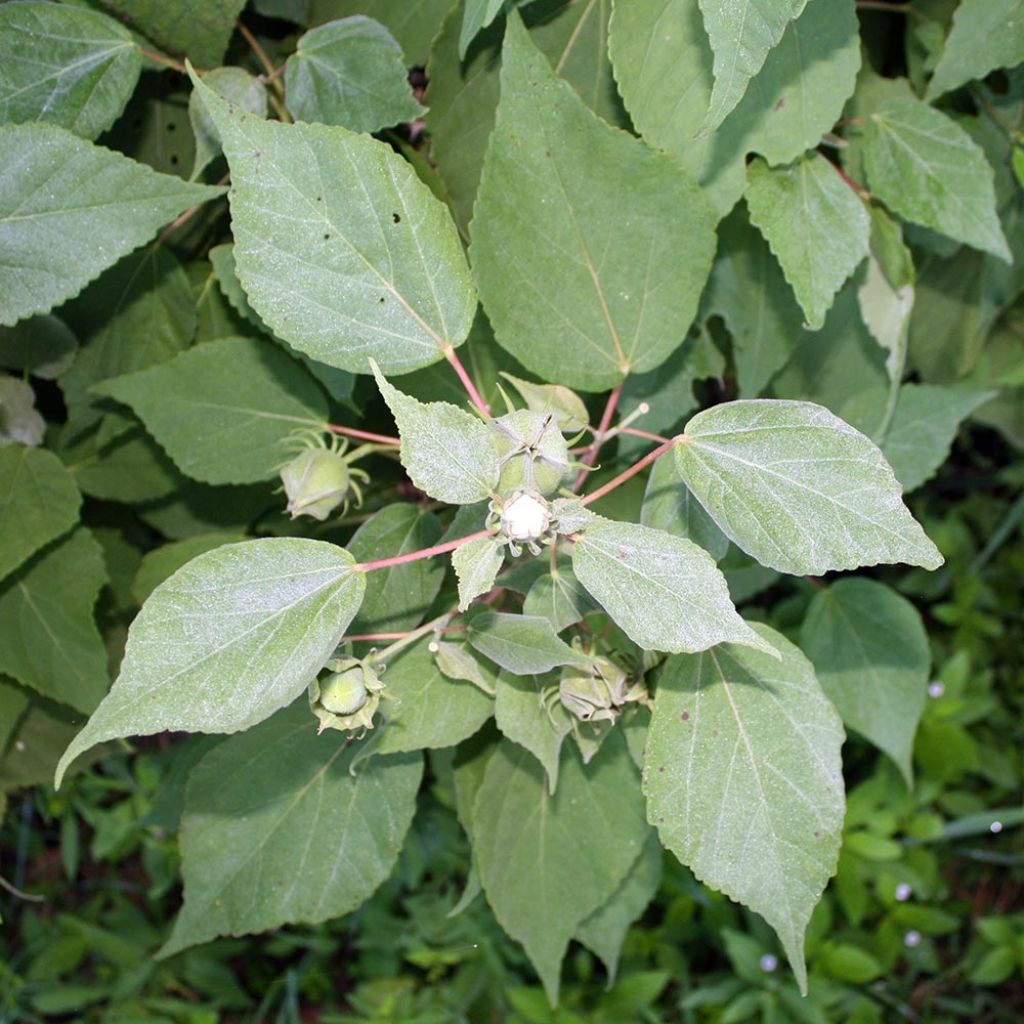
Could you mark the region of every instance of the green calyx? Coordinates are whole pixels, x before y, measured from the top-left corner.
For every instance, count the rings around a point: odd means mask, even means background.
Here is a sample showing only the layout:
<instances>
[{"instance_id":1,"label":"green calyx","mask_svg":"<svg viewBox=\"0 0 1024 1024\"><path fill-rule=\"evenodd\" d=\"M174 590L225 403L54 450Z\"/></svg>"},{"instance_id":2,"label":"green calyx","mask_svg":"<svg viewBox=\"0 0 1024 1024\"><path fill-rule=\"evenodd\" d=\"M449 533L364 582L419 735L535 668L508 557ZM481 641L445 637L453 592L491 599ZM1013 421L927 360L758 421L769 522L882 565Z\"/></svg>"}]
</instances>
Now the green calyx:
<instances>
[{"instance_id":1,"label":"green calyx","mask_svg":"<svg viewBox=\"0 0 1024 1024\"><path fill-rule=\"evenodd\" d=\"M372 666L365 661L353 658L345 658L328 664L331 673L321 679L314 679L309 686L309 700L311 709L320 723L318 733L330 728L345 731L373 729L373 717L378 707L384 687Z\"/></svg>"},{"instance_id":2,"label":"green calyx","mask_svg":"<svg viewBox=\"0 0 1024 1024\"><path fill-rule=\"evenodd\" d=\"M513 411L491 421L501 467L497 493L503 497L508 497L518 490L535 491L545 496L555 492L572 469L566 441L553 414L524 409Z\"/></svg>"},{"instance_id":3,"label":"green calyx","mask_svg":"<svg viewBox=\"0 0 1024 1024\"><path fill-rule=\"evenodd\" d=\"M355 453L346 456L347 443L343 439L334 438L325 444L322 437L317 435L316 440L297 454L292 460L280 469L280 475L288 499L287 510L293 520L301 515L307 515L324 522L336 508L341 507L343 514L352 498L358 506L362 500L362 493L357 478L368 479L367 473L351 466Z\"/></svg>"}]
</instances>

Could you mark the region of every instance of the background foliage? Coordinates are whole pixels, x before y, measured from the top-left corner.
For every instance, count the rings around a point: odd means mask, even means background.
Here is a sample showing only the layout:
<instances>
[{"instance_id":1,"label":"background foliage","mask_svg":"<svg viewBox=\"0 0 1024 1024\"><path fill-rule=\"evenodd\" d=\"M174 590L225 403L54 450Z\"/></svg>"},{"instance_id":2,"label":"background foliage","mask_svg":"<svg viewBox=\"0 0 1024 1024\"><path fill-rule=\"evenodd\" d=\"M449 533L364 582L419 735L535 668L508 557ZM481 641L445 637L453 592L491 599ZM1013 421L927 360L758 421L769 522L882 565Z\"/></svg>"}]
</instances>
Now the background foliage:
<instances>
[{"instance_id":1,"label":"background foliage","mask_svg":"<svg viewBox=\"0 0 1024 1024\"><path fill-rule=\"evenodd\" d=\"M1007 1021L1024 1010L1021 906L1022 205L1024 203L1024 15L1019 0L747 0L748 19L705 0L142 0L0 2L0 1020ZM833 704L847 727L839 866L808 926L808 996L801 999L800 908L833 870L803 867L751 885L771 839L729 809L728 766L707 763L702 785L671 801L680 741L712 752L696 724L687 733L688 689L708 694L702 729L730 728L703 660L681 655L658 675L660 697L646 738L649 822L689 868L663 852L637 801L646 709L630 709L610 734L581 732L561 704L546 712L537 689L580 666L580 651L556 635L581 622L641 672L644 649L698 650L725 638L729 672L750 680L745 700L775 664L757 645L783 652L787 708L839 743ZM569 561L509 563L505 613L483 610L460 632L414 642L388 659L386 727L371 734L374 757L330 734L312 740L307 699L268 718L350 636L407 631L489 589L503 556L484 538L459 548L453 574L439 559L364 573L354 565L422 549L480 529L480 501L506 484L451 361L486 403L551 407L569 436L602 418L648 410L602 447L589 492L685 426L687 441L596 503L596 523L574 504L561 507L577 545ZM329 423L370 431L363 505L324 522L283 517L274 487L296 432ZM282 617L263 671L280 685L242 696L231 680L242 678L253 652L230 646L195 672L197 587L242 629ZM815 821L839 831L838 779L810 776L791 736L768 727L753 739L812 806L779 818L805 838ZM858 462L848 519L806 503L780 431L822 457ZM749 626L711 597L700 613L674 605L659 573L704 572L701 595L712 594L713 558ZM794 512L791 526L745 513L722 489ZM292 574L278 607L253 601L269 565ZM628 540L644 584L615 587L616 552ZM874 440L893 469L924 537L871 450L832 413ZM757 469L730 478L716 455L723 436ZM695 837L727 826L727 857L707 860ZM564 842L531 835L540 801L564 830ZM550 859L538 870L515 856L524 833ZM54 790L57 759L95 746ZM80 733L120 668L126 683ZM885 505L885 543L862 523ZM166 684L178 666L202 701ZM247 907L256 864L265 898ZM893 560L858 576L823 574Z\"/></svg>"}]
</instances>

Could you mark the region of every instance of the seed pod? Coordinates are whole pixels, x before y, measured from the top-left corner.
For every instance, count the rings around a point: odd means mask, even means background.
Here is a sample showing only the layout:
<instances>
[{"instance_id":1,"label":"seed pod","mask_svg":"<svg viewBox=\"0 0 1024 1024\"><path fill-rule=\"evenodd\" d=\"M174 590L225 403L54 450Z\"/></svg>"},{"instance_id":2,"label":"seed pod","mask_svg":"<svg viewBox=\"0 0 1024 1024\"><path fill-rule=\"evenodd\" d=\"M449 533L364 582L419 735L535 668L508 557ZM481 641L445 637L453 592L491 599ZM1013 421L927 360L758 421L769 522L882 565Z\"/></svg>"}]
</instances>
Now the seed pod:
<instances>
[{"instance_id":1,"label":"seed pod","mask_svg":"<svg viewBox=\"0 0 1024 1024\"><path fill-rule=\"evenodd\" d=\"M500 496L508 496L519 489L536 491L544 496L555 492L570 470L568 447L554 416L529 410L517 410L492 421L496 436L496 445L501 461L501 472L496 490Z\"/></svg>"},{"instance_id":2,"label":"seed pod","mask_svg":"<svg viewBox=\"0 0 1024 1024\"><path fill-rule=\"evenodd\" d=\"M329 728L345 731L373 728L373 717L379 704L381 692L384 688L372 666L359 659L349 658L331 664L335 670L321 679L312 681L309 690L309 700L312 711L320 722L319 733Z\"/></svg>"},{"instance_id":3,"label":"seed pod","mask_svg":"<svg viewBox=\"0 0 1024 1024\"><path fill-rule=\"evenodd\" d=\"M300 515L308 515L322 522L339 506L346 502L352 489L352 471L342 455L331 448L313 447L304 450L279 471L288 499L287 510L293 519Z\"/></svg>"}]
</instances>

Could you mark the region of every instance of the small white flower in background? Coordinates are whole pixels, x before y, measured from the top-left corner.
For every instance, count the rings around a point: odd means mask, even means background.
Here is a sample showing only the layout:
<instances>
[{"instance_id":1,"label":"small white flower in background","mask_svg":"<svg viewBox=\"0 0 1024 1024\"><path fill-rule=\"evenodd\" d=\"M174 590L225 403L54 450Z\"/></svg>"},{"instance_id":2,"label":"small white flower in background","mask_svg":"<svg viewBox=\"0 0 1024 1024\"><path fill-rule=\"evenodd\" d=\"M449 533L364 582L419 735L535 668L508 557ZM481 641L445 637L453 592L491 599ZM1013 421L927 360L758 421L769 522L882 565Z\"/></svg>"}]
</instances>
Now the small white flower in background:
<instances>
[{"instance_id":1,"label":"small white flower in background","mask_svg":"<svg viewBox=\"0 0 1024 1024\"><path fill-rule=\"evenodd\" d=\"M990 833L997 834L1001 832L1003 828L1003 823L997 820L991 823L989 827Z\"/></svg>"},{"instance_id":2,"label":"small white flower in background","mask_svg":"<svg viewBox=\"0 0 1024 1024\"><path fill-rule=\"evenodd\" d=\"M912 887L907 883L899 883L895 890L895 899L900 902L903 902L909 899L912 894Z\"/></svg>"},{"instance_id":3,"label":"small white flower in background","mask_svg":"<svg viewBox=\"0 0 1024 1024\"><path fill-rule=\"evenodd\" d=\"M929 683L927 690L929 696L936 699L944 695L945 689L944 683L939 680Z\"/></svg>"},{"instance_id":4,"label":"small white flower in background","mask_svg":"<svg viewBox=\"0 0 1024 1024\"><path fill-rule=\"evenodd\" d=\"M904 937L904 943L908 948L912 948L916 947L920 944L922 937L920 932L916 930L909 930Z\"/></svg>"},{"instance_id":5,"label":"small white flower in background","mask_svg":"<svg viewBox=\"0 0 1024 1024\"><path fill-rule=\"evenodd\" d=\"M513 542L535 540L543 536L550 527L551 520L550 507L544 499L528 491L523 490L515 493L503 507L500 521L501 529L507 538Z\"/></svg>"},{"instance_id":6,"label":"small white flower in background","mask_svg":"<svg viewBox=\"0 0 1024 1024\"><path fill-rule=\"evenodd\" d=\"M766 953L760 959L759 964L762 971L768 973L774 972L778 966L778 959L774 954Z\"/></svg>"}]
</instances>

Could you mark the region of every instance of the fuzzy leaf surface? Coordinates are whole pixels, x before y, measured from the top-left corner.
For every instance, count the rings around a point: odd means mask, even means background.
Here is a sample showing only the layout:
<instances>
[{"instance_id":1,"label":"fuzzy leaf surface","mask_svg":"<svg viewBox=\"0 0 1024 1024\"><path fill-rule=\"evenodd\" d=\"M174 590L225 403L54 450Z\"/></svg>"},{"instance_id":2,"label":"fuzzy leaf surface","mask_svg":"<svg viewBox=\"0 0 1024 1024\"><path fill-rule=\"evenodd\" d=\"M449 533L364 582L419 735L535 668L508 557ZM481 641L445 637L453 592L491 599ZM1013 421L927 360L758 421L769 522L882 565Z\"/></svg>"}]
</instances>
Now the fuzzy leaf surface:
<instances>
[{"instance_id":1,"label":"fuzzy leaf surface","mask_svg":"<svg viewBox=\"0 0 1024 1024\"><path fill-rule=\"evenodd\" d=\"M286 62L285 83L289 110L297 120L341 125L355 132L371 132L421 116L425 110L413 97L400 47L385 27L370 17L353 16L330 22L312 29L299 38L295 51Z\"/></svg>"},{"instance_id":2,"label":"fuzzy leaf surface","mask_svg":"<svg viewBox=\"0 0 1024 1024\"><path fill-rule=\"evenodd\" d=\"M371 357L388 373L408 372L441 359L444 347L461 345L468 334L476 308L476 294L458 235L447 209L418 177L413 167L385 143L338 126L263 121L227 103L193 75L194 84L220 134L232 176L231 206L237 274L253 308L278 337L321 362L357 373L368 373Z\"/></svg>"},{"instance_id":3,"label":"fuzzy leaf surface","mask_svg":"<svg viewBox=\"0 0 1024 1024\"><path fill-rule=\"evenodd\" d=\"M474 212L471 255L485 307L500 344L541 378L584 390L605 390L622 382L628 373L649 371L663 362L681 343L694 316L714 251L713 212L699 189L676 163L605 123L588 109L568 84L557 78L514 12L508 17L501 75L502 95Z\"/></svg>"},{"instance_id":4,"label":"fuzzy leaf surface","mask_svg":"<svg viewBox=\"0 0 1024 1024\"><path fill-rule=\"evenodd\" d=\"M402 440L401 460L414 484L432 497L453 504L472 504L488 497L498 482L499 460L490 427L475 416L447 402L422 403L396 389L378 372L376 376L378 387L394 417Z\"/></svg>"},{"instance_id":5,"label":"fuzzy leaf surface","mask_svg":"<svg viewBox=\"0 0 1024 1024\"><path fill-rule=\"evenodd\" d=\"M952 28L946 40L943 52L927 90L926 99L932 100L972 80L984 78L990 71L1000 68L1012 68L1024 61L1024 0L962 0L954 13Z\"/></svg>"},{"instance_id":6,"label":"fuzzy leaf surface","mask_svg":"<svg viewBox=\"0 0 1024 1024\"><path fill-rule=\"evenodd\" d=\"M781 662L747 647L724 645L702 654L670 658L661 674L647 741L643 778L648 804L648 820L657 827L663 843L702 881L761 914L778 934L803 992L807 990L803 953L804 934L812 911L837 864L845 806L840 753L844 733L839 717L816 681L812 665L794 645L772 629L756 623L755 630L782 655Z\"/></svg>"},{"instance_id":7,"label":"fuzzy leaf surface","mask_svg":"<svg viewBox=\"0 0 1024 1024\"><path fill-rule=\"evenodd\" d=\"M713 55L702 21L698 0L616 0L609 44L616 77L634 125L649 143L674 155L704 188L720 216L729 212L744 190L746 154L757 151L773 165L788 163L819 142L836 121L853 91L860 62L860 38L856 12L850 4L809 3L797 19L790 22L779 44L769 54L738 105L713 132L702 131L714 87Z\"/></svg>"},{"instance_id":8,"label":"fuzzy leaf surface","mask_svg":"<svg viewBox=\"0 0 1024 1024\"><path fill-rule=\"evenodd\" d=\"M800 14L810 0L736 0L724 4L716 0L698 0L714 57L714 84L705 126L711 130L718 126L743 97L749 82L760 70L772 48L779 42L788 24Z\"/></svg>"},{"instance_id":9,"label":"fuzzy leaf surface","mask_svg":"<svg viewBox=\"0 0 1024 1024\"><path fill-rule=\"evenodd\" d=\"M142 55L127 30L115 21L93 10L64 4L33 2L0 4L0 122L19 123L45 121L70 130L83 138L94 139L109 127L124 108L135 87L142 65Z\"/></svg>"},{"instance_id":10,"label":"fuzzy leaf surface","mask_svg":"<svg viewBox=\"0 0 1024 1024\"><path fill-rule=\"evenodd\" d=\"M542 769L531 753L505 740L488 763L473 805L471 832L481 881L489 902L504 930L522 944L540 976L552 1005L557 999L561 961L576 928L615 892L642 851L648 832L637 787L637 772L620 734L610 735L597 759L585 768L575 756L562 763L558 789L549 795Z\"/></svg>"},{"instance_id":11,"label":"fuzzy leaf surface","mask_svg":"<svg viewBox=\"0 0 1024 1024\"><path fill-rule=\"evenodd\" d=\"M420 754L369 759L353 775L348 769L361 748L334 730L317 736L314 720L304 699L244 734L229 739L205 755L189 776L181 828L182 868L186 900L169 939L157 955L162 957L222 935L242 935L296 923L317 923L356 909L390 874L411 821L422 772Z\"/></svg>"},{"instance_id":12,"label":"fuzzy leaf surface","mask_svg":"<svg viewBox=\"0 0 1024 1024\"><path fill-rule=\"evenodd\" d=\"M676 458L671 451L656 460L649 475L641 512L641 524L645 526L691 540L709 553L717 563L724 557L729 547L729 540L680 478Z\"/></svg>"},{"instance_id":13,"label":"fuzzy leaf surface","mask_svg":"<svg viewBox=\"0 0 1024 1024\"><path fill-rule=\"evenodd\" d=\"M696 652L726 641L749 643L763 650L769 649L736 612L724 578L710 555L691 540L648 527L599 518L577 536L573 551L573 570L581 583L635 643L648 650Z\"/></svg>"},{"instance_id":14,"label":"fuzzy leaf surface","mask_svg":"<svg viewBox=\"0 0 1024 1024\"><path fill-rule=\"evenodd\" d=\"M327 403L320 389L301 365L265 340L239 337L220 340L193 347L166 363L98 385L95 390L131 406L148 429L186 475L210 484L242 484L273 478L292 453L286 442L298 430L320 428L327 417Z\"/></svg>"},{"instance_id":15,"label":"fuzzy leaf surface","mask_svg":"<svg viewBox=\"0 0 1024 1024\"><path fill-rule=\"evenodd\" d=\"M381 678L386 687L385 693L393 700L382 702L381 711L386 720L381 737L373 749L378 753L395 753L430 748L452 747L476 733L494 712L494 699L472 682L453 680L442 673L431 650L432 637L428 635L387 662L387 670Z\"/></svg>"},{"instance_id":16,"label":"fuzzy leaf surface","mask_svg":"<svg viewBox=\"0 0 1024 1024\"><path fill-rule=\"evenodd\" d=\"M69 530L78 520L81 497L71 475L58 458L50 452L15 444L0 445L0 493L4 496L0 504L0 581L42 546Z\"/></svg>"},{"instance_id":17,"label":"fuzzy leaf surface","mask_svg":"<svg viewBox=\"0 0 1024 1024\"><path fill-rule=\"evenodd\" d=\"M497 678L495 712L496 725L504 736L533 754L545 771L549 793L553 795L557 787L562 744L572 730L572 719L559 700L553 698L550 688L558 685L557 675L518 675L502 671Z\"/></svg>"},{"instance_id":18,"label":"fuzzy leaf surface","mask_svg":"<svg viewBox=\"0 0 1024 1024\"><path fill-rule=\"evenodd\" d=\"M90 532L83 528L43 551L0 585L0 620L5 626L0 632L0 671L51 699L88 714L96 708L108 688L107 651L94 619L94 606L107 577L102 551Z\"/></svg>"},{"instance_id":19,"label":"fuzzy leaf surface","mask_svg":"<svg viewBox=\"0 0 1024 1024\"><path fill-rule=\"evenodd\" d=\"M489 536L475 539L457 548L452 554L452 564L458 580L459 610L464 612L477 597L493 588L496 575L504 563L505 547L494 537Z\"/></svg>"},{"instance_id":20,"label":"fuzzy leaf surface","mask_svg":"<svg viewBox=\"0 0 1024 1024\"><path fill-rule=\"evenodd\" d=\"M884 456L872 441L823 407L807 402L776 400L749 400L720 404L697 415L686 425L685 441L674 449L682 478L722 530L734 543L766 566L782 572L813 575L883 563L902 562L934 570L944 559L902 502L901 488Z\"/></svg>"},{"instance_id":21,"label":"fuzzy leaf surface","mask_svg":"<svg viewBox=\"0 0 1024 1024\"><path fill-rule=\"evenodd\" d=\"M925 705L931 660L927 636L919 614L909 601L882 583L864 578L847 578L814 595L800 633L800 646L814 665L819 682L847 725L890 756L899 768L909 788L913 784L912 754L915 732Z\"/></svg>"},{"instance_id":22,"label":"fuzzy leaf surface","mask_svg":"<svg viewBox=\"0 0 1024 1024\"><path fill-rule=\"evenodd\" d=\"M509 613L485 612L473 617L466 632L469 642L475 649L507 671L517 675L539 675L561 665L585 664L584 657L558 637L551 622L547 618Z\"/></svg>"},{"instance_id":23,"label":"fuzzy leaf surface","mask_svg":"<svg viewBox=\"0 0 1024 1024\"><path fill-rule=\"evenodd\" d=\"M130 627L122 669L109 694L63 755L57 769L57 785L67 767L78 754L103 740L170 730L229 733L250 728L293 700L308 684L331 655L358 608L366 579L345 550L323 542L294 538L271 538L226 545L197 557L156 588Z\"/></svg>"},{"instance_id":24,"label":"fuzzy leaf surface","mask_svg":"<svg viewBox=\"0 0 1024 1024\"><path fill-rule=\"evenodd\" d=\"M181 0L101 0L102 5L111 11L127 24L146 35L161 47L176 55L187 56L200 67L209 68L218 65L224 56L239 16L247 0L205 0L197 4Z\"/></svg>"},{"instance_id":25,"label":"fuzzy leaf surface","mask_svg":"<svg viewBox=\"0 0 1024 1024\"><path fill-rule=\"evenodd\" d=\"M0 263L5 269L0 281L0 324L8 325L35 313L44 313L76 294L98 274L151 237L157 229L189 207L222 194L222 188L186 183L170 175L163 175L110 150L95 146L62 128L44 124L0 125Z\"/></svg>"},{"instance_id":26,"label":"fuzzy leaf surface","mask_svg":"<svg viewBox=\"0 0 1024 1024\"><path fill-rule=\"evenodd\" d=\"M821 328L837 291L869 252L870 219L864 204L822 155L814 153L784 168L772 169L762 159L755 160L748 168L748 186L746 197L751 221L762 233L780 263L783 273L793 290L811 329Z\"/></svg>"},{"instance_id":27,"label":"fuzzy leaf surface","mask_svg":"<svg viewBox=\"0 0 1024 1024\"><path fill-rule=\"evenodd\" d=\"M443 563L437 559L424 559L367 573L364 599L349 631L353 633L399 632L414 628L422 622L441 586L445 575ZM441 524L432 513L423 511L412 503L405 502L385 506L359 527L346 546L358 563L404 554L437 544L442 534Z\"/></svg>"},{"instance_id":28,"label":"fuzzy leaf surface","mask_svg":"<svg viewBox=\"0 0 1024 1024\"><path fill-rule=\"evenodd\" d=\"M868 185L873 195L900 216L1011 263L1012 257L997 214L992 168L984 154L965 129L944 114L912 96L907 89L906 95L891 94L869 116L864 129L863 156Z\"/></svg>"},{"instance_id":29,"label":"fuzzy leaf surface","mask_svg":"<svg viewBox=\"0 0 1024 1024\"><path fill-rule=\"evenodd\" d=\"M930 384L905 384L900 388L892 418L880 442L882 452L906 493L916 489L932 477L946 460L960 426L969 415L993 397L994 392ZM856 395L843 409L843 415L866 429L873 428L882 422L888 398L884 391L877 389Z\"/></svg>"}]
</instances>

